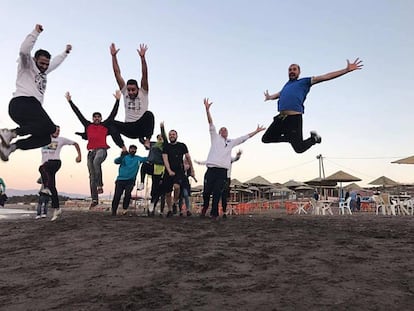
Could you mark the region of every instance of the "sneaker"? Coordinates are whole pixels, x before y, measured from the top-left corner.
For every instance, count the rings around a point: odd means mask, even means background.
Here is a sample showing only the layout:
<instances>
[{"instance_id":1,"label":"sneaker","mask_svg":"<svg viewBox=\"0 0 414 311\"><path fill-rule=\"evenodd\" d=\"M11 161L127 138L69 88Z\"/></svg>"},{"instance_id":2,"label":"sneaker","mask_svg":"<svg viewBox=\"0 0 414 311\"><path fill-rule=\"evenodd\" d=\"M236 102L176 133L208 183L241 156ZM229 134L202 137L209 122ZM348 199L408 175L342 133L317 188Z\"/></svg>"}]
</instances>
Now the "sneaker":
<instances>
[{"instance_id":1,"label":"sneaker","mask_svg":"<svg viewBox=\"0 0 414 311\"><path fill-rule=\"evenodd\" d=\"M41 217L42 216L38 215L34 218L37 220L41 218Z\"/></svg>"},{"instance_id":2,"label":"sneaker","mask_svg":"<svg viewBox=\"0 0 414 311\"><path fill-rule=\"evenodd\" d=\"M179 214L180 217L183 217L184 214L181 212Z\"/></svg>"},{"instance_id":3,"label":"sneaker","mask_svg":"<svg viewBox=\"0 0 414 311\"><path fill-rule=\"evenodd\" d=\"M168 218L172 217L173 215L172 211L168 211L167 215L165 216Z\"/></svg>"},{"instance_id":4,"label":"sneaker","mask_svg":"<svg viewBox=\"0 0 414 311\"><path fill-rule=\"evenodd\" d=\"M137 186L137 190L143 190L144 189L144 185L141 181Z\"/></svg>"},{"instance_id":5,"label":"sneaker","mask_svg":"<svg viewBox=\"0 0 414 311\"><path fill-rule=\"evenodd\" d=\"M55 209L54 208L53 218L52 216L51 221L55 221L58 217L59 218L62 213L62 210L59 208Z\"/></svg>"},{"instance_id":6,"label":"sneaker","mask_svg":"<svg viewBox=\"0 0 414 311\"><path fill-rule=\"evenodd\" d=\"M90 205L90 208L92 208L98 205L98 201L92 201Z\"/></svg>"},{"instance_id":7,"label":"sneaker","mask_svg":"<svg viewBox=\"0 0 414 311\"><path fill-rule=\"evenodd\" d=\"M192 214L189 210L188 212L187 210L186 215L188 217L192 216Z\"/></svg>"},{"instance_id":8,"label":"sneaker","mask_svg":"<svg viewBox=\"0 0 414 311\"><path fill-rule=\"evenodd\" d=\"M173 214L177 214L177 205L174 203L173 202L172 208L172 212Z\"/></svg>"},{"instance_id":9,"label":"sneaker","mask_svg":"<svg viewBox=\"0 0 414 311\"><path fill-rule=\"evenodd\" d=\"M48 196L52 196L52 194L49 188L46 187L42 189L41 188L40 193L41 193Z\"/></svg>"},{"instance_id":10,"label":"sneaker","mask_svg":"<svg viewBox=\"0 0 414 311\"><path fill-rule=\"evenodd\" d=\"M122 215L126 215L128 212L129 211L125 209L122 211Z\"/></svg>"},{"instance_id":11,"label":"sneaker","mask_svg":"<svg viewBox=\"0 0 414 311\"><path fill-rule=\"evenodd\" d=\"M0 144L0 158L5 162L9 160L9 156L12 152L12 148L9 146L5 146L2 144Z\"/></svg>"},{"instance_id":12,"label":"sneaker","mask_svg":"<svg viewBox=\"0 0 414 311\"><path fill-rule=\"evenodd\" d=\"M97 187L97 192L98 194L102 194L104 192L102 187L100 186Z\"/></svg>"},{"instance_id":13,"label":"sneaker","mask_svg":"<svg viewBox=\"0 0 414 311\"><path fill-rule=\"evenodd\" d=\"M15 132L8 129L1 129L0 132L0 138L2 141L2 145L9 148L11 140L16 137L16 133Z\"/></svg>"},{"instance_id":14,"label":"sneaker","mask_svg":"<svg viewBox=\"0 0 414 311\"><path fill-rule=\"evenodd\" d=\"M319 134L315 131L311 131L310 134L312 139L313 138L315 142L316 143L318 144L321 143L322 139L320 135L317 135Z\"/></svg>"},{"instance_id":15,"label":"sneaker","mask_svg":"<svg viewBox=\"0 0 414 311\"><path fill-rule=\"evenodd\" d=\"M42 218L46 218L48 216L46 214L42 214L41 217Z\"/></svg>"},{"instance_id":16,"label":"sneaker","mask_svg":"<svg viewBox=\"0 0 414 311\"><path fill-rule=\"evenodd\" d=\"M42 177L39 177L36 182L38 184L42 184L43 182L42 181Z\"/></svg>"}]
</instances>

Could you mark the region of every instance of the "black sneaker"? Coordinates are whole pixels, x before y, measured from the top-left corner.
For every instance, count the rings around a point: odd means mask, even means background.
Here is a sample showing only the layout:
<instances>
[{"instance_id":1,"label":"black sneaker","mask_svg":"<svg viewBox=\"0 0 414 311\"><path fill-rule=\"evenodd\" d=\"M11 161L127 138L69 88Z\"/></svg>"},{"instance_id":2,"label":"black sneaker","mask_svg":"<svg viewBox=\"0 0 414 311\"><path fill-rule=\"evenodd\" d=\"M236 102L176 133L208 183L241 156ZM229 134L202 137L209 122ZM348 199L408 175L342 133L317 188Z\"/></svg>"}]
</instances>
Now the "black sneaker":
<instances>
[{"instance_id":1,"label":"black sneaker","mask_svg":"<svg viewBox=\"0 0 414 311\"><path fill-rule=\"evenodd\" d=\"M168 211L166 217L169 218L173 216L173 213L170 211Z\"/></svg>"},{"instance_id":2,"label":"black sneaker","mask_svg":"<svg viewBox=\"0 0 414 311\"><path fill-rule=\"evenodd\" d=\"M321 136L319 135L318 134L316 131L312 131L310 132L311 138L313 138L315 142L315 143L320 144L322 140Z\"/></svg>"},{"instance_id":3,"label":"black sneaker","mask_svg":"<svg viewBox=\"0 0 414 311\"><path fill-rule=\"evenodd\" d=\"M187 210L186 215L188 217L192 216L192 214L189 210L188 212Z\"/></svg>"},{"instance_id":4,"label":"black sneaker","mask_svg":"<svg viewBox=\"0 0 414 311\"><path fill-rule=\"evenodd\" d=\"M179 214L180 217L183 217L183 213L181 211Z\"/></svg>"}]
</instances>

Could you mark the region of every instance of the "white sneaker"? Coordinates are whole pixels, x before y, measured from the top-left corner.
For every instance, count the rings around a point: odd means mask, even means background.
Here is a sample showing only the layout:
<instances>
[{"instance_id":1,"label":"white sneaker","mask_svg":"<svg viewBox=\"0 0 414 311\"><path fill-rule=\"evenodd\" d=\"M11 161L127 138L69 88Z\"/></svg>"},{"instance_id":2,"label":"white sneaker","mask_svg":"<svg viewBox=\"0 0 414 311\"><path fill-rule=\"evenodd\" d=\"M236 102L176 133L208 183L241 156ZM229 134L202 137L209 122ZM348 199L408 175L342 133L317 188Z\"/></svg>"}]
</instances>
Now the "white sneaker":
<instances>
[{"instance_id":1,"label":"white sneaker","mask_svg":"<svg viewBox=\"0 0 414 311\"><path fill-rule=\"evenodd\" d=\"M46 218L48 216L46 214L42 214L41 217L42 218Z\"/></svg>"},{"instance_id":2,"label":"white sneaker","mask_svg":"<svg viewBox=\"0 0 414 311\"><path fill-rule=\"evenodd\" d=\"M9 148L11 140L16 137L16 136L15 132L8 129L1 129L0 132L0 138L2 141L2 145Z\"/></svg>"},{"instance_id":3,"label":"white sneaker","mask_svg":"<svg viewBox=\"0 0 414 311\"><path fill-rule=\"evenodd\" d=\"M143 190L144 189L144 185L141 181L137 186L137 190Z\"/></svg>"},{"instance_id":4,"label":"white sneaker","mask_svg":"<svg viewBox=\"0 0 414 311\"><path fill-rule=\"evenodd\" d=\"M55 221L58 217L59 218L62 213L62 211L59 207L58 209L54 209L53 218L52 216L51 221Z\"/></svg>"},{"instance_id":5,"label":"white sneaker","mask_svg":"<svg viewBox=\"0 0 414 311\"><path fill-rule=\"evenodd\" d=\"M49 188L44 188L40 190L40 193L44 194L48 196L52 196L52 194Z\"/></svg>"},{"instance_id":6,"label":"white sneaker","mask_svg":"<svg viewBox=\"0 0 414 311\"><path fill-rule=\"evenodd\" d=\"M41 218L41 217L42 216L38 215L34 218L37 220Z\"/></svg>"},{"instance_id":7,"label":"white sneaker","mask_svg":"<svg viewBox=\"0 0 414 311\"><path fill-rule=\"evenodd\" d=\"M311 131L310 134L313 139L314 139L315 143L319 143L317 144L321 143L322 139L320 135L315 131Z\"/></svg>"}]
</instances>

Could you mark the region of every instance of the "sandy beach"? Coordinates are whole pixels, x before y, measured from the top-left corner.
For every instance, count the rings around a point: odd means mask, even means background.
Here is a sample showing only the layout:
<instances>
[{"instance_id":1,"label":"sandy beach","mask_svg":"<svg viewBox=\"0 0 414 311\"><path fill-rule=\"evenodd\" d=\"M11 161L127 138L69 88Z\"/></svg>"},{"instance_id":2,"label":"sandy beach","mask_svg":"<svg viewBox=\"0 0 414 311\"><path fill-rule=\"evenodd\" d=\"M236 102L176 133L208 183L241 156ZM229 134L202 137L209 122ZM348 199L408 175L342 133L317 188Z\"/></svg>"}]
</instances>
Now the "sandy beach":
<instances>
[{"instance_id":1,"label":"sandy beach","mask_svg":"<svg viewBox=\"0 0 414 311\"><path fill-rule=\"evenodd\" d=\"M197 217L152 218L133 216L110 216L109 212L65 211L61 219L55 222L25 218L0 220L0 310L310 310L411 310L414 303L414 218L410 216L377 216L365 213L348 216L287 215L282 210L264 213L230 217L226 220L214 221Z\"/></svg>"}]
</instances>

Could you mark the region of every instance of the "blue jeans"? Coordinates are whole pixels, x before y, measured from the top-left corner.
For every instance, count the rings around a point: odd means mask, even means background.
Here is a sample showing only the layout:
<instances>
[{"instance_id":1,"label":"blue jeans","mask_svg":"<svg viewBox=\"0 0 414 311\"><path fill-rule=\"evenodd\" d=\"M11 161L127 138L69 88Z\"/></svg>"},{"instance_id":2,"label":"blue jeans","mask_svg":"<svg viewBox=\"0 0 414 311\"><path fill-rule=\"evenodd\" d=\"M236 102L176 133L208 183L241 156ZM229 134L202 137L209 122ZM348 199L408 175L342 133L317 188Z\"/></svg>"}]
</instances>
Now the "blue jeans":
<instances>
[{"instance_id":1,"label":"blue jeans","mask_svg":"<svg viewBox=\"0 0 414 311\"><path fill-rule=\"evenodd\" d=\"M37 214L39 217L42 213L42 211L44 215L47 215L48 210L49 196L45 195L40 195L39 197L37 209Z\"/></svg>"},{"instance_id":2,"label":"blue jeans","mask_svg":"<svg viewBox=\"0 0 414 311\"><path fill-rule=\"evenodd\" d=\"M100 149L95 149L88 152L87 163L89 173L90 185L90 189L91 197L93 201L98 201L98 196L97 187L103 187L102 170L101 165L105 160L107 156L107 150L102 148Z\"/></svg>"}]
</instances>

